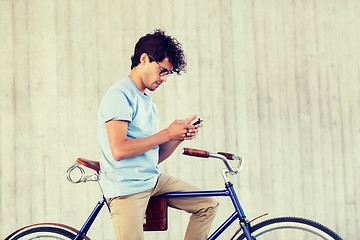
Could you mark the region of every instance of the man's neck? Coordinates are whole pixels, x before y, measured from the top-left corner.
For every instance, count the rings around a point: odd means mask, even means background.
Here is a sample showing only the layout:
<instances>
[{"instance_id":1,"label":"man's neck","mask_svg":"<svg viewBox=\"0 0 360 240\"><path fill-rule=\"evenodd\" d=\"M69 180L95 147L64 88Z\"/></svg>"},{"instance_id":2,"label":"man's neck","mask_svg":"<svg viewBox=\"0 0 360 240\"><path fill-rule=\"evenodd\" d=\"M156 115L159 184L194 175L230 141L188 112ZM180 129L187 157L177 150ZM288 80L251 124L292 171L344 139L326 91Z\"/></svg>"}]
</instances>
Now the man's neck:
<instances>
[{"instance_id":1,"label":"man's neck","mask_svg":"<svg viewBox=\"0 0 360 240\"><path fill-rule=\"evenodd\" d=\"M144 85L142 80L142 76L138 73L140 72L135 68L134 67L128 76L133 82L139 91L143 94L145 94L146 87Z\"/></svg>"}]
</instances>

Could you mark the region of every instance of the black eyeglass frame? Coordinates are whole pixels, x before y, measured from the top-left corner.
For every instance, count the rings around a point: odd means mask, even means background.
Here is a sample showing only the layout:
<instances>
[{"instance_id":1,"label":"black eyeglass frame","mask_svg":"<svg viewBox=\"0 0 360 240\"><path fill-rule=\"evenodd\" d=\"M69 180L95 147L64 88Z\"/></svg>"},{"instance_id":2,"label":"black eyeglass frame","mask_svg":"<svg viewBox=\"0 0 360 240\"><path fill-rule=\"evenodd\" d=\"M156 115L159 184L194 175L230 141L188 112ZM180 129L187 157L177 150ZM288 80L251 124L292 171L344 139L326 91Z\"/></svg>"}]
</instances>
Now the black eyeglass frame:
<instances>
[{"instance_id":1,"label":"black eyeglass frame","mask_svg":"<svg viewBox=\"0 0 360 240\"><path fill-rule=\"evenodd\" d=\"M169 70L160 66L160 65L150 54L146 54L150 57L149 58L156 62L160 70L159 76L169 76L173 74L174 72L171 70Z\"/></svg>"}]
</instances>

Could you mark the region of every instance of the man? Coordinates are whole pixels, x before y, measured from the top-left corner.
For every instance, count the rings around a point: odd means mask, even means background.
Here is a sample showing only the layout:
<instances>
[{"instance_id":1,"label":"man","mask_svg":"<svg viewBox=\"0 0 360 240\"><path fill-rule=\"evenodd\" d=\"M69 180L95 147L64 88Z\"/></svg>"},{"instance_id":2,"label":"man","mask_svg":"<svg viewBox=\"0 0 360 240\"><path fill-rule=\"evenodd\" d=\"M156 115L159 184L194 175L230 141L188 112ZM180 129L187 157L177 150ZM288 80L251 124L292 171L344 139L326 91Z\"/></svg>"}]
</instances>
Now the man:
<instances>
[{"instance_id":1,"label":"man","mask_svg":"<svg viewBox=\"0 0 360 240\"><path fill-rule=\"evenodd\" d=\"M101 179L105 196L108 200L111 210L111 215L117 239L126 240L136 240L143 239L143 231L142 226L149 197L169 192L182 191L196 191L198 188L181 180L168 175L159 173L157 165L169 157L183 140L191 140L195 138L203 124L193 125L189 123L196 118L196 115L182 120L176 120L165 129L158 131L158 111L156 106L145 92L147 90L153 91L166 81L168 76L174 72L179 74L185 70L186 63L181 45L177 40L160 30L156 30L155 32L140 38L136 45L132 59L131 71L128 77L112 86L104 96L100 104L98 114L98 142L101 153ZM207 238L218 204L213 198L203 198L173 198L168 200L168 206L186 211L192 214L186 231L185 238L190 240Z\"/></svg>"}]
</instances>

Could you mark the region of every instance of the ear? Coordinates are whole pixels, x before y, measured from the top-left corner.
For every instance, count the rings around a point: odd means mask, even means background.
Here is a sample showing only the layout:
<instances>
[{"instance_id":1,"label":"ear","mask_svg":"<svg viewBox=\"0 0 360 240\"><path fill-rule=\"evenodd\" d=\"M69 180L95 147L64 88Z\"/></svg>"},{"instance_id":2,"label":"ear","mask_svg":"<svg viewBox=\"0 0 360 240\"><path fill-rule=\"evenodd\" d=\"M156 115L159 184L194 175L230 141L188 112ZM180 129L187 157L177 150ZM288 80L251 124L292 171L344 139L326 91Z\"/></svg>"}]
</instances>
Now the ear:
<instances>
[{"instance_id":1,"label":"ear","mask_svg":"<svg viewBox=\"0 0 360 240\"><path fill-rule=\"evenodd\" d=\"M140 57L140 63L143 65L148 62L150 62L150 60L147 54L145 53L143 53Z\"/></svg>"}]
</instances>

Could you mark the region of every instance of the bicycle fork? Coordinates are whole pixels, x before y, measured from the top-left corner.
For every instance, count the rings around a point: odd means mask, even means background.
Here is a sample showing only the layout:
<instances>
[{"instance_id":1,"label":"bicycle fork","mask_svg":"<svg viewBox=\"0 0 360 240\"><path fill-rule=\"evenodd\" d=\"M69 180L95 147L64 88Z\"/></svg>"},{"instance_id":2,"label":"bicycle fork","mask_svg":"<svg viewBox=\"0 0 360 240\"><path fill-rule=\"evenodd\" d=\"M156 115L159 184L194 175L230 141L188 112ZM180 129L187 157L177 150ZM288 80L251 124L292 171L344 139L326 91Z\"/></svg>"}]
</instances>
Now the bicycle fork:
<instances>
[{"instance_id":1,"label":"bicycle fork","mask_svg":"<svg viewBox=\"0 0 360 240\"><path fill-rule=\"evenodd\" d=\"M240 223L241 228L243 231L246 238L246 239L251 240L256 240L256 238L250 235L250 223L247 219L243 210L238 199L232 184L229 180L228 182L225 183L225 187L229 190L230 197L236 210L236 214L237 213L240 220L239 225Z\"/></svg>"}]
</instances>

